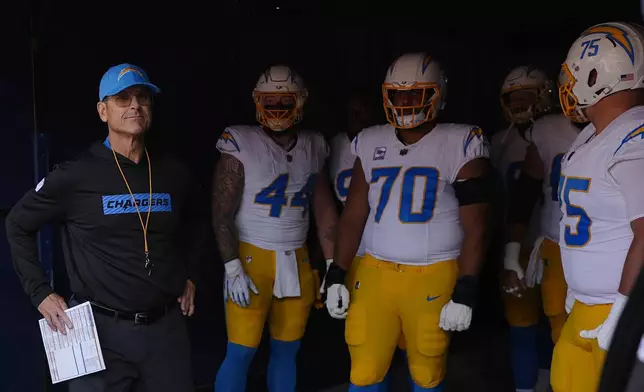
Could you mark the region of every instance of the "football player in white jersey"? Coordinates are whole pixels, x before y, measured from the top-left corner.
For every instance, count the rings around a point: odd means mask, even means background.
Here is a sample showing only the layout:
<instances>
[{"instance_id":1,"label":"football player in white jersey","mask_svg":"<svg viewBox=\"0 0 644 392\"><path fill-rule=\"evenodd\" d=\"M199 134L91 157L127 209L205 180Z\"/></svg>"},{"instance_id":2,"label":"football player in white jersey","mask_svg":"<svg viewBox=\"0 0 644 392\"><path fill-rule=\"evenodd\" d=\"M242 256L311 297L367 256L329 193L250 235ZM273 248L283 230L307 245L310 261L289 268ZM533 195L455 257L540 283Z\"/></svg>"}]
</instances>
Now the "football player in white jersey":
<instances>
[{"instance_id":1,"label":"football player in white jersey","mask_svg":"<svg viewBox=\"0 0 644 392\"><path fill-rule=\"evenodd\" d=\"M515 274L510 282L513 293L521 293L540 284L541 306L550 323L550 334L553 344L557 341L567 317L565 306L567 287L564 277L558 241L559 237L559 222L561 215L557 191L559 180L561 159L579 133L580 128L561 114L550 114L536 120L527 136L531 142L526 151L526 155L521 167L520 177L511 191L511 201L508 214L507 242L505 249L505 260L516 267ZM540 223L539 236L533 245L528 268L524 271L519 261L522 250L521 242L533 219ZM548 390L550 383L551 350L539 350L541 366L539 380L533 388L526 391L536 390L538 392ZM532 212L540 200L540 218L534 218ZM540 342L544 347L548 342Z\"/></svg>"},{"instance_id":2,"label":"football player in white jersey","mask_svg":"<svg viewBox=\"0 0 644 392\"><path fill-rule=\"evenodd\" d=\"M352 171L355 161L355 157L351 151L351 142L359 132L370 124L373 108L369 107L370 99L367 97L368 91L356 91L350 97L349 102L347 124L347 131L338 133L331 141L330 145L331 149L331 154L329 162L329 173L331 178L331 182L337 199L344 205L349 192L349 186L351 181ZM352 266L347 276L347 283L350 288L352 286L353 276L361 258L364 253L362 242Z\"/></svg>"},{"instance_id":3,"label":"football player in white jersey","mask_svg":"<svg viewBox=\"0 0 644 392\"><path fill-rule=\"evenodd\" d=\"M521 232L518 242L523 245L523 252L519 252L520 247L510 249L506 247L502 283L505 290L503 297L506 319L510 327L511 362L515 387L517 391L532 391L539 382L539 378L543 379L542 384L548 385L548 370L551 350L540 350L538 342L538 326L540 315L539 293L537 289L519 290L521 280L528 262L531 248L538 235L538 207L527 211L528 216L534 216L528 229ZM510 205L511 201L510 191L520 178L521 168L529 142L529 135L535 120L548 111L551 105L552 89L546 74L541 70L531 66L519 66L510 71L504 80L501 90L500 101L505 119L510 123L509 127L493 136L491 150L492 163L501 176L505 179L504 206ZM531 196L539 197L541 191L537 188Z\"/></svg>"},{"instance_id":4,"label":"football player in white jersey","mask_svg":"<svg viewBox=\"0 0 644 392\"><path fill-rule=\"evenodd\" d=\"M439 64L424 53L403 54L389 68L382 86L383 102L389 124L368 128L354 138L351 149L356 158L348 197L340 222L334 260L327 274L327 308L332 317L343 318L348 316L345 335L351 356L351 391L372 391L385 376L401 333L405 336L409 369L415 384L414 391L442 391L449 331L461 331L469 328L477 290L477 277L484 252L485 221L492 185L489 175L488 146L480 127L458 124L438 124L435 119L445 103L447 81ZM351 295L345 285L345 276L359 247L364 230L365 254L357 270Z\"/></svg>"},{"instance_id":5,"label":"football player in white jersey","mask_svg":"<svg viewBox=\"0 0 644 392\"><path fill-rule=\"evenodd\" d=\"M370 91L359 90L352 93L349 99L347 131L338 133L331 141L331 155L329 161L329 169L332 183L336 197L344 206L348 195L352 172L356 158L351 151L351 143L358 133L370 124L372 124L373 112L374 109L369 105L372 100L368 95ZM346 278L346 285L350 290L354 290L354 280L357 269L364 254L364 242L361 241L360 246L348 272ZM380 386L380 391L387 391L389 388L389 372ZM398 346L401 350L405 350L405 345L404 336L401 334ZM325 290L323 282L321 291Z\"/></svg>"},{"instance_id":6,"label":"football player in white jersey","mask_svg":"<svg viewBox=\"0 0 644 392\"><path fill-rule=\"evenodd\" d=\"M272 392L294 392L296 382L296 357L315 295L314 280L305 243L309 222L309 207L313 208L322 249L327 259L332 257L334 233L338 218L327 176L321 174L330 149L321 134L293 128L302 118L307 93L302 80L293 70L285 66L273 66L260 76L253 93L259 125L227 127L216 145L222 156L216 166L213 187L213 225L218 246L225 268L225 283L224 292L228 341L226 357L218 372L215 388L218 392L237 392L245 390L247 371L261 338L267 318L271 336L271 352L268 368L268 389Z\"/></svg>"},{"instance_id":7,"label":"football player in white jersey","mask_svg":"<svg viewBox=\"0 0 644 392\"><path fill-rule=\"evenodd\" d=\"M590 124L583 129L561 161L561 173L558 189L562 215L559 240L564 273L574 303L554 350L551 381L554 392L596 391L604 360L616 325L644 261L644 183L640 180L644 167L644 37L640 26L619 22L611 22L590 27L573 43L561 68L559 79L559 97L565 116L578 121L590 120Z\"/></svg>"}]
</instances>

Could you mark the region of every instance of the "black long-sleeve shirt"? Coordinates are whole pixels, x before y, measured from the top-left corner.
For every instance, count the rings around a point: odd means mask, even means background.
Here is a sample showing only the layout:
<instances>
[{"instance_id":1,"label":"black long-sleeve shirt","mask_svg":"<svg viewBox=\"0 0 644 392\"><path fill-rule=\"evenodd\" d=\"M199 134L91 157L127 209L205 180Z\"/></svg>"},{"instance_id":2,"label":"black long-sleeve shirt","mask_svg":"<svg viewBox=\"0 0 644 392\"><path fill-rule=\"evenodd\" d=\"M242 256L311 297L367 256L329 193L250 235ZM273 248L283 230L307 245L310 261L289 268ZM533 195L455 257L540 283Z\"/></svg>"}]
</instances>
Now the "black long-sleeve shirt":
<instances>
[{"instance_id":1,"label":"black long-sleeve shirt","mask_svg":"<svg viewBox=\"0 0 644 392\"><path fill-rule=\"evenodd\" d=\"M150 155L153 191L148 232L149 255L154 265L149 276L146 269L143 230L130 194L116 164L112 151L103 143L97 143L77 159L58 165L36 188L29 191L12 209L6 219L7 234L16 271L26 292L36 307L52 292L38 259L37 232L49 221L59 221L62 226L62 244L72 292L118 310L130 312L141 312L159 308L174 300L182 294L188 277L194 282L197 278L203 245L200 240L204 231L210 230L200 191L186 167L170 157ZM121 166L136 200L145 223L149 194L148 164L145 157L137 164L117 154Z\"/></svg>"}]
</instances>

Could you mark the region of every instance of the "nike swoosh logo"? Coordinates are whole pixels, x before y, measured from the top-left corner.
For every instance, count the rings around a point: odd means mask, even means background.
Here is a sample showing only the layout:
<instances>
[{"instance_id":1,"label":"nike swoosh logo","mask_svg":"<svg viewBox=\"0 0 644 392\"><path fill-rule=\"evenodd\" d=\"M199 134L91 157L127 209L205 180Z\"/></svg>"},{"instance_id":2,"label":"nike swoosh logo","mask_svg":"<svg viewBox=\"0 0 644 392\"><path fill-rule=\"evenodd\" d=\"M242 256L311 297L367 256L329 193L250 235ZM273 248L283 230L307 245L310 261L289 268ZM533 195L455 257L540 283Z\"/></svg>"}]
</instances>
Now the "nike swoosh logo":
<instances>
[{"instance_id":1,"label":"nike swoosh logo","mask_svg":"<svg viewBox=\"0 0 644 392\"><path fill-rule=\"evenodd\" d=\"M441 296L430 297L432 296L427 296L427 301L429 302L434 300L440 297Z\"/></svg>"}]
</instances>

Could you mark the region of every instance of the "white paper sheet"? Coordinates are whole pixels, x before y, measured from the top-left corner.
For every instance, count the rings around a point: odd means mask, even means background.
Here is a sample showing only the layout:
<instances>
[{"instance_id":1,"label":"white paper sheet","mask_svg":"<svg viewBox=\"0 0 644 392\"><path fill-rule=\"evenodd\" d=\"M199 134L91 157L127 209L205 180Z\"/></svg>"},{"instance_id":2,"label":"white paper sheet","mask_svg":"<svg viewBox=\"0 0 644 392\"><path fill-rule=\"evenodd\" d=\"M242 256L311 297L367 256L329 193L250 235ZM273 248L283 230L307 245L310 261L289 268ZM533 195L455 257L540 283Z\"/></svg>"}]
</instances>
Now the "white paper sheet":
<instances>
[{"instance_id":1,"label":"white paper sheet","mask_svg":"<svg viewBox=\"0 0 644 392\"><path fill-rule=\"evenodd\" d=\"M88 374L97 372L106 369L91 307L89 301L68 309L66 312L72 322L74 328L70 329L66 328L67 335L52 331L44 318L39 321L40 329L52 380L54 384Z\"/></svg>"}]
</instances>

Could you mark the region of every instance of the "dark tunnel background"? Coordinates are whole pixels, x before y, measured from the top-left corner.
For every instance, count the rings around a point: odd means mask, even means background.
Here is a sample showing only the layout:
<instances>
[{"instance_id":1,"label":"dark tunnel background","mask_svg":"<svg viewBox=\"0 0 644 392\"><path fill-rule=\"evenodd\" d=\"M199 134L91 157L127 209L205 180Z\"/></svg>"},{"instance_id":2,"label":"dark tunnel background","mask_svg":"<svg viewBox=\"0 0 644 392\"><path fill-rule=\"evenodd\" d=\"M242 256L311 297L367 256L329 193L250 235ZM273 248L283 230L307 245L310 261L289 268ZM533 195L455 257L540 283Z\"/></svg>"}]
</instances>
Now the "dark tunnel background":
<instances>
[{"instance_id":1,"label":"dark tunnel background","mask_svg":"<svg viewBox=\"0 0 644 392\"><path fill-rule=\"evenodd\" d=\"M497 97L503 77L514 66L529 64L543 68L554 78L571 42L587 27L606 20L640 20L639 4L613 2L613 9L573 10L556 3L500 2L493 4L477 2L396 2L394 7L364 2L313 1L296 5L287 3L231 1L207 4L185 1L171 6L100 2L95 9L72 3L49 2L41 0L4 14L0 29L5 56L0 65L0 119L6 136L2 158L0 209L11 205L54 164L74 157L93 141L103 139L107 133L95 112L99 80L108 67L125 61L141 66L164 92L156 101L149 143L159 148L169 149L189 164L207 190L217 154L213 145L226 125L254 122L254 106L250 95L260 73L273 63L289 64L301 74L310 92L302 126L318 130L330 137L343 130L346 94L355 89L368 88L378 95L387 66L405 51L426 51L443 63L449 79L447 106L440 120L478 124L490 134L504 127ZM25 378L39 389L46 381L47 372L36 322L39 317L20 288L11 264L3 230L0 234L0 269L4 308L17 319L2 330L0 344L15 360L0 370L0 380L9 380L5 391L23 390ZM225 331L221 302L221 270L213 244L206 250L213 260L202 268L207 280L198 290L197 313L190 322L197 384L211 384L225 350ZM312 314L300 357L299 387L306 392L347 379L349 366L342 340L342 323L333 323L323 310ZM506 366L507 353L491 341L481 343L488 357L464 359L467 366L480 367L477 378L453 380L451 391L473 385L489 382L495 392L509 390L498 386L498 370ZM479 310L475 327L453 343L456 351L504 325L491 269L487 303ZM66 280L54 229L53 240L54 281L58 291L65 295ZM261 390L264 354L259 356L250 390ZM47 141L48 159L44 167L33 155ZM27 347L18 347L17 338L28 340ZM376 108L380 122L385 122L381 107ZM205 205L203 214L211 214Z\"/></svg>"}]
</instances>

